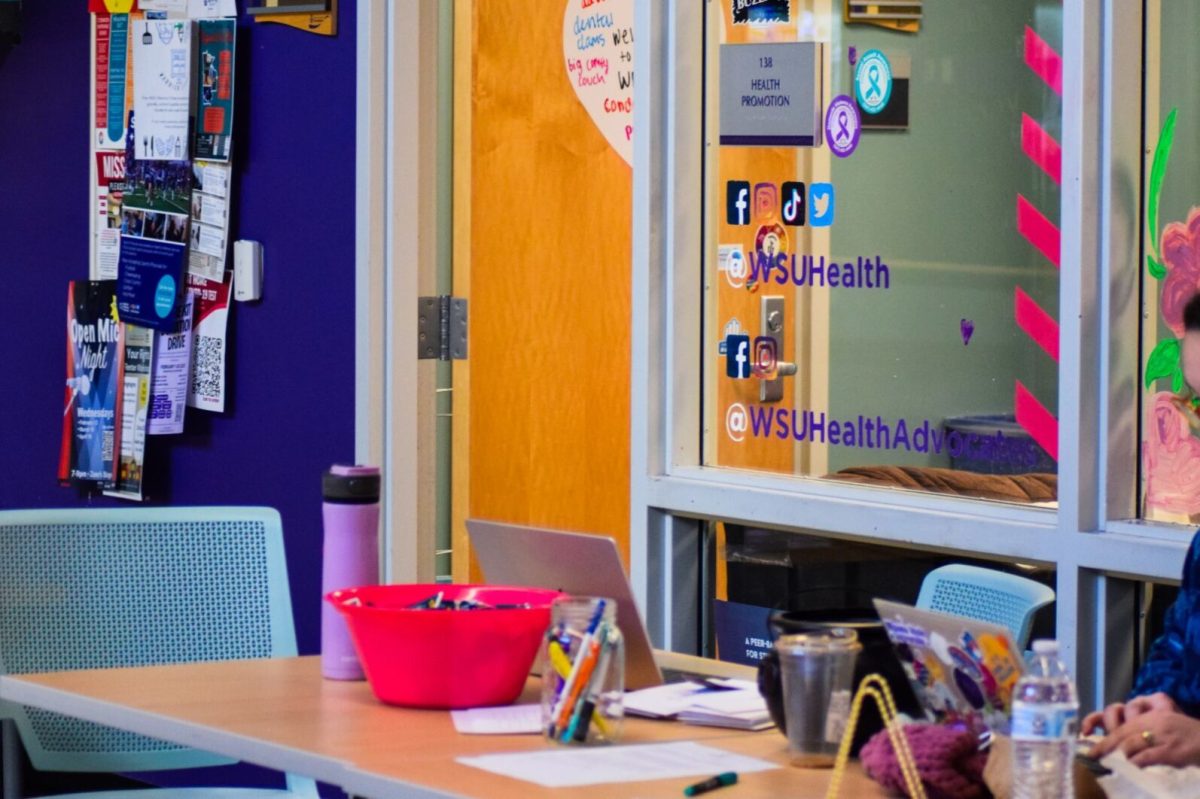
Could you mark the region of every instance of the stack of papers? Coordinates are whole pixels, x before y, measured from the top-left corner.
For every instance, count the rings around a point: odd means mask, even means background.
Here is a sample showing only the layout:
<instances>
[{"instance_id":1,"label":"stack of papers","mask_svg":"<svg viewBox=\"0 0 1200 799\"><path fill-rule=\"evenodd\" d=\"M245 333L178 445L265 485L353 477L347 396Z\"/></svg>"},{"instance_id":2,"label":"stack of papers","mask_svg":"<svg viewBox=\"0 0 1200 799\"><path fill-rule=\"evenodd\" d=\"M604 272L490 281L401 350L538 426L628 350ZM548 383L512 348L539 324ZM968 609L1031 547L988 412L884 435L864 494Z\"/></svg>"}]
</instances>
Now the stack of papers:
<instances>
[{"instance_id":1,"label":"stack of papers","mask_svg":"<svg viewBox=\"0 0 1200 799\"><path fill-rule=\"evenodd\" d=\"M746 730L761 730L774 726L766 706L754 682L732 679L710 679L704 683L686 682L649 688L627 693L624 699L624 707L627 714L654 718L673 718L686 723Z\"/></svg>"}]
</instances>

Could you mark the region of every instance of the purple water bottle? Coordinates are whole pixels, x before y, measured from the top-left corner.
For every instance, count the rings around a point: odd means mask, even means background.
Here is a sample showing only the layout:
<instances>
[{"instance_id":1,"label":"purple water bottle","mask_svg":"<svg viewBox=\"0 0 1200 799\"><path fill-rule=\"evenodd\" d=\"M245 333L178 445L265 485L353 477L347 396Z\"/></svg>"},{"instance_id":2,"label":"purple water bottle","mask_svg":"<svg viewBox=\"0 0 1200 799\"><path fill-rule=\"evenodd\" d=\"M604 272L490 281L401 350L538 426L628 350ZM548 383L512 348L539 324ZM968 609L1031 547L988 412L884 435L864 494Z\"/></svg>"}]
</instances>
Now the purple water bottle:
<instances>
[{"instance_id":1,"label":"purple water bottle","mask_svg":"<svg viewBox=\"0 0 1200 799\"><path fill-rule=\"evenodd\" d=\"M377 584L379 579L379 546L378 539L380 484L380 469L373 466L334 465L322 476L324 541L323 548L322 594L338 589ZM325 678L341 680L363 680L364 674L345 622L336 609L327 602L322 602L321 637L321 659L322 673Z\"/></svg>"}]
</instances>

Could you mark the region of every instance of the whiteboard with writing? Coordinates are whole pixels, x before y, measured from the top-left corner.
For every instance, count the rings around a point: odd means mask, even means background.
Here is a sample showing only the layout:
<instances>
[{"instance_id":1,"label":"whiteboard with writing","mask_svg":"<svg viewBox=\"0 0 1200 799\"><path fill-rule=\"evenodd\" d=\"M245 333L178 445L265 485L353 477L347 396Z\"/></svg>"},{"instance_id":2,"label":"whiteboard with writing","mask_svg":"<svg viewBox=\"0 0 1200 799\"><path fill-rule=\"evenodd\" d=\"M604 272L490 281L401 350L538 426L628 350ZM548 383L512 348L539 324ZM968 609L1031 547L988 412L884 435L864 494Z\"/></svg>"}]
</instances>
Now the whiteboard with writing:
<instances>
[{"instance_id":1,"label":"whiteboard with writing","mask_svg":"<svg viewBox=\"0 0 1200 799\"><path fill-rule=\"evenodd\" d=\"M567 0L564 18L563 51L567 76L578 98L606 140L628 164L632 164L633 110L633 82L634 76L633 53L633 0Z\"/></svg>"}]
</instances>

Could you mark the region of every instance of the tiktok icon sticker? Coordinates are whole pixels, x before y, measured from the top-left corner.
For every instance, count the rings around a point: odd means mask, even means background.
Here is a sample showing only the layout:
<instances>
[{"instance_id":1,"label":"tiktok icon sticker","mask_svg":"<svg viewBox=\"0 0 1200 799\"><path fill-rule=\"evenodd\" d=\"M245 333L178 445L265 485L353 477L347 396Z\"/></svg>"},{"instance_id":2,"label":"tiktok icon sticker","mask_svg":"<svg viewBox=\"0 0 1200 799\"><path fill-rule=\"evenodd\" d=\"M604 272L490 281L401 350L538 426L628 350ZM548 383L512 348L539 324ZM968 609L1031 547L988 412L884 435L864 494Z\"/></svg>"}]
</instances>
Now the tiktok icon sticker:
<instances>
[{"instance_id":1,"label":"tiktok icon sticker","mask_svg":"<svg viewBox=\"0 0 1200 799\"><path fill-rule=\"evenodd\" d=\"M839 95L833 99L828 108L825 119L826 138L833 153L840 158L845 158L854 152L858 145L861 131L861 121L857 107L852 98L846 95Z\"/></svg>"}]
</instances>

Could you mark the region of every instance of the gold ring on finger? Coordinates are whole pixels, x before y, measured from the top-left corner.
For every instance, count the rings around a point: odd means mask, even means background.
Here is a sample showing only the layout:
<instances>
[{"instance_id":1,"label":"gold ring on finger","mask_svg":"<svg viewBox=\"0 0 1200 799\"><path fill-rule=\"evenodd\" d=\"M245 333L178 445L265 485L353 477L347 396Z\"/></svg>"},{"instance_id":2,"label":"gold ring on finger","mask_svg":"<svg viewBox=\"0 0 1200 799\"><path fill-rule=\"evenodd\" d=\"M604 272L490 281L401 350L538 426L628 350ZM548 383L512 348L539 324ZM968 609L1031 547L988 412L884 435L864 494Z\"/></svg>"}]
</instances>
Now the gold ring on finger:
<instances>
[{"instance_id":1,"label":"gold ring on finger","mask_svg":"<svg viewBox=\"0 0 1200 799\"><path fill-rule=\"evenodd\" d=\"M1141 732L1141 737L1147 748L1153 747L1155 744L1155 737L1153 732L1149 730L1145 730Z\"/></svg>"}]
</instances>

